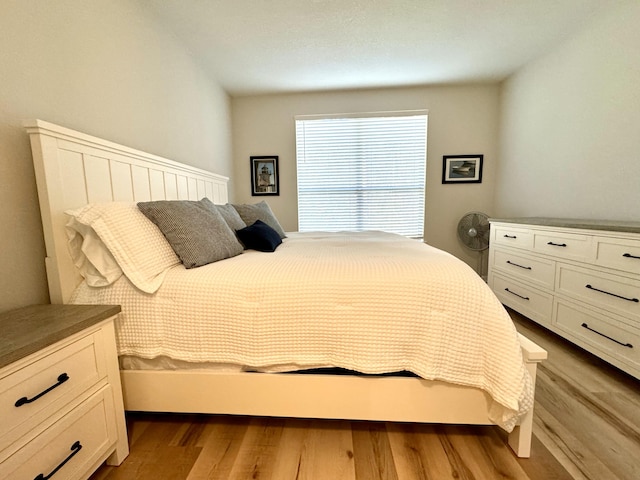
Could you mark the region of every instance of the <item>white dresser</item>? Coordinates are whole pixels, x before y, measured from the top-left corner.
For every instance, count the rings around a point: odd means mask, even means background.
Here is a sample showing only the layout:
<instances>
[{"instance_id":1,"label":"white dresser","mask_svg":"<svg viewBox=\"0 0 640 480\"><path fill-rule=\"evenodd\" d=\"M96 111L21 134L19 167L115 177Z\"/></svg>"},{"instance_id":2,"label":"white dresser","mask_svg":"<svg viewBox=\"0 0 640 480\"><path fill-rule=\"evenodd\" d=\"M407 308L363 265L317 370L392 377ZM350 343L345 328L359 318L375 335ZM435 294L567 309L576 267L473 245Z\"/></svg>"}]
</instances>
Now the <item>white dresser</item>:
<instances>
[{"instance_id":1,"label":"white dresser","mask_svg":"<svg viewBox=\"0 0 640 480\"><path fill-rule=\"evenodd\" d=\"M491 219L491 230L488 283L502 303L578 345L635 377L640 379L640 223L572 220L541 218L523 218L519 219Z\"/></svg>"},{"instance_id":2,"label":"white dresser","mask_svg":"<svg viewBox=\"0 0 640 480\"><path fill-rule=\"evenodd\" d=\"M39 305L0 314L0 479L50 479L54 480L87 479L104 460L111 464L120 464L129 453L115 343L114 320L121 308L115 306Z\"/></svg>"}]
</instances>

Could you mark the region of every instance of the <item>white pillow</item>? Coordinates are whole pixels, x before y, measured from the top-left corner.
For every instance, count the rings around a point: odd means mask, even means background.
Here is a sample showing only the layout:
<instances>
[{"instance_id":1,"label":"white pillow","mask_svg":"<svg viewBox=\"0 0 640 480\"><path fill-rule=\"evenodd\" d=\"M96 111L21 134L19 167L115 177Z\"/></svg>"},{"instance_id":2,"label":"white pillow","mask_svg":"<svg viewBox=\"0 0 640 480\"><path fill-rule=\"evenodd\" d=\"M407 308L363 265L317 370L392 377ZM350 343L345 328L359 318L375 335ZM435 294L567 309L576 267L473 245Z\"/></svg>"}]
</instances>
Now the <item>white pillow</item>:
<instances>
[{"instance_id":1,"label":"white pillow","mask_svg":"<svg viewBox=\"0 0 640 480\"><path fill-rule=\"evenodd\" d=\"M90 226L80 223L75 217L71 217L66 226L66 232L69 240L68 244L70 253L74 263L89 286L96 287L108 286L117 280L123 273L116 260L97 234Z\"/></svg>"},{"instance_id":2,"label":"white pillow","mask_svg":"<svg viewBox=\"0 0 640 480\"><path fill-rule=\"evenodd\" d=\"M138 288L147 293L154 293L160 287L168 269L181 263L180 261L159 229L133 203L111 202L113 203L90 204L76 210L64 212L73 217L74 222L70 222L72 226L77 223L93 229L129 280ZM97 267L94 263L96 269L103 268L110 271L110 266ZM94 261L93 256L90 261Z\"/></svg>"}]
</instances>

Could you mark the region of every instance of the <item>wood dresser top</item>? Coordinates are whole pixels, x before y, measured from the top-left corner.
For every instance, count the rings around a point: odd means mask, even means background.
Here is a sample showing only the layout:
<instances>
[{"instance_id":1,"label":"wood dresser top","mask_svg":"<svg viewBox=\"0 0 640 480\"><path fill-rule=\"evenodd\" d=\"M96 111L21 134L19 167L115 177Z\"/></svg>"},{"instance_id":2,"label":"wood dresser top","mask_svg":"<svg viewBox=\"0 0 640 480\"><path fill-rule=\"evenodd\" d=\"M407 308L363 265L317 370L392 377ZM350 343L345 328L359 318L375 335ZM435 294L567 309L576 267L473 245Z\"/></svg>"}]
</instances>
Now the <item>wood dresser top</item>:
<instances>
[{"instance_id":1,"label":"wood dresser top","mask_svg":"<svg viewBox=\"0 0 640 480\"><path fill-rule=\"evenodd\" d=\"M550 218L546 217L524 217L520 218L490 218L489 221L493 223L511 223L536 226L542 226L583 229L633 233L640 233L640 222L636 221L595 220L586 219Z\"/></svg>"},{"instance_id":2,"label":"wood dresser top","mask_svg":"<svg viewBox=\"0 0 640 480\"><path fill-rule=\"evenodd\" d=\"M0 314L0 368L4 367L65 338L117 314L121 311L120 306L90 305L35 305L14 310Z\"/></svg>"}]
</instances>

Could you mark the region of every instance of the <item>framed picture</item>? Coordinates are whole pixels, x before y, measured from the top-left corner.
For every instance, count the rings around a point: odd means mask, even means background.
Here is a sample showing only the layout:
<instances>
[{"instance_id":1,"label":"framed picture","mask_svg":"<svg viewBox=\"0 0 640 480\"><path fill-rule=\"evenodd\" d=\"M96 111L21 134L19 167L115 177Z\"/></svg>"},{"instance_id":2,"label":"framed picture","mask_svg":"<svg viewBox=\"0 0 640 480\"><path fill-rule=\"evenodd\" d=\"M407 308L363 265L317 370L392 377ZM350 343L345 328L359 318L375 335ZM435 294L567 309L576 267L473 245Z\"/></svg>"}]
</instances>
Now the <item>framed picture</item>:
<instances>
[{"instance_id":1,"label":"framed picture","mask_svg":"<svg viewBox=\"0 0 640 480\"><path fill-rule=\"evenodd\" d=\"M279 156L250 156L251 172L251 180L252 196L264 196L268 195L275 196L279 195L278 157Z\"/></svg>"},{"instance_id":2,"label":"framed picture","mask_svg":"<svg viewBox=\"0 0 640 480\"><path fill-rule=\"evenodd\" d=\"M457 183L481 183L482 177L483 155L445 155L443 158L443 169L442 184Z\"/></svg>"}]
</instances>

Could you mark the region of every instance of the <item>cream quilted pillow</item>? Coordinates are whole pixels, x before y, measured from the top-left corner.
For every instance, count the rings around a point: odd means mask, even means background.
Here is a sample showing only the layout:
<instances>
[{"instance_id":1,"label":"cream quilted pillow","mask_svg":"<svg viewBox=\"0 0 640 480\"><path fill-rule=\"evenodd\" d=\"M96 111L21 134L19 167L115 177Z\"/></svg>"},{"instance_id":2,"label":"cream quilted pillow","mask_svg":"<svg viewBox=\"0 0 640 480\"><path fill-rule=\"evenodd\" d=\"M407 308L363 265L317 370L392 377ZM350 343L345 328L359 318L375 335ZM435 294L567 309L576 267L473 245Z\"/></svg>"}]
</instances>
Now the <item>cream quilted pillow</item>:
<instances>
[{"instance_id":1,"label":"cream quilted pillow","mask_svg":"<svg viewBox=\"0 0 640 480\"><path fill-rule=\"evenodd\" d=\"M104 244L93 228L78 221L72 216L66 225L66 231L68 239L68 245L70 253L75 265L78 269L88 285L94 287L101 287L110 285L120 278L124 273L110 251Z\"/></svg>"},{"instance_id":2,"label":"cream quilted pillow","mask_svg":"<svg viewBox=\"0 0 640 480\"><path fill-rule=\"evenodd\" d=\"M113 202L107 203L89 204L79 209L65 212L77 222L93 229L111 253L124 273L135 286L146 293L154 293L160 287L168 269L181 263L179 259L159 229L138 208L134 203Z\"/></svg>"}]
</instances>

